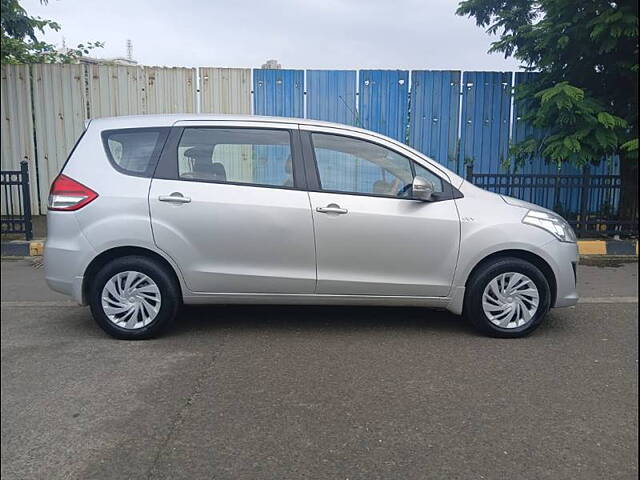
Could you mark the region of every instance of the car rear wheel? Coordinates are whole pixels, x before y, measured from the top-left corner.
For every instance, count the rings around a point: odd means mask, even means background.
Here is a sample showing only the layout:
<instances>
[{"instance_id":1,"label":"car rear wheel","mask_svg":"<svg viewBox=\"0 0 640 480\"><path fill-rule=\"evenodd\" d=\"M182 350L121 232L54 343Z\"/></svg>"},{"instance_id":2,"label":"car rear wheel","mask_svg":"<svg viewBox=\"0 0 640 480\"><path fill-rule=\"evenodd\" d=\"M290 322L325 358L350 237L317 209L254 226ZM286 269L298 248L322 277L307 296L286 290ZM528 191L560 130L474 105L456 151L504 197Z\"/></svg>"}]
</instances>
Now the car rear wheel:
<instances>
[{"instance_id":1,"label":"car rear wheel","mask_svg":"<svg viewBox=\"0 0 640 480\"><path fill-rule=\"evenodd\" d=\"M486 263L475 272L467 285L463 315L481 332L491 336L508 338L521 337L529 334L539 326L550 308L551 296L549 284L541 270L531 263L518 258L501 258Z\"/></svg>"},{"instance_id":2,"label":"car rear wheel","mask_svg":"<svg viewBox=\"0 0 640 480\"><path fill-rule=\"evenodd\" d=\"M153 260L142 256L128 256L113 260L101 268L92 281L89 302L93 317L102 329L113 337L121 339L145 339L157 336L174 320L180 304L179 289L173 277L164 267Z\"/></svg>"}]
</instances>

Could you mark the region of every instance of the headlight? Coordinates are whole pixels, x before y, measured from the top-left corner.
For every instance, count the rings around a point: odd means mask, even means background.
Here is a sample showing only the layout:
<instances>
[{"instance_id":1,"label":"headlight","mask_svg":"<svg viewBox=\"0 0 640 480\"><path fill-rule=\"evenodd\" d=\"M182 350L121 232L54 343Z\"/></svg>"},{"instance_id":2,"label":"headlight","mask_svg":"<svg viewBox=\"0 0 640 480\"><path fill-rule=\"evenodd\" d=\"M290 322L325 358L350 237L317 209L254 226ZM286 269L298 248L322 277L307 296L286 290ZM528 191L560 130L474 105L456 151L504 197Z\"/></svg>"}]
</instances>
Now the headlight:
<instances>
[{"instance_id":1,"label":"headlight","mask_svg":"<svg viewBox=\"0 0 640 480\"><path fill-rule=\"evenodd\" d=\"M575 233L569 224L561 217L557 215L535 210L529 210L522 221L523 223L535 226L543 229L549 232L558 238L559 240L564 242L575 243L577 239Z\"/></svg>"}]
</instances>

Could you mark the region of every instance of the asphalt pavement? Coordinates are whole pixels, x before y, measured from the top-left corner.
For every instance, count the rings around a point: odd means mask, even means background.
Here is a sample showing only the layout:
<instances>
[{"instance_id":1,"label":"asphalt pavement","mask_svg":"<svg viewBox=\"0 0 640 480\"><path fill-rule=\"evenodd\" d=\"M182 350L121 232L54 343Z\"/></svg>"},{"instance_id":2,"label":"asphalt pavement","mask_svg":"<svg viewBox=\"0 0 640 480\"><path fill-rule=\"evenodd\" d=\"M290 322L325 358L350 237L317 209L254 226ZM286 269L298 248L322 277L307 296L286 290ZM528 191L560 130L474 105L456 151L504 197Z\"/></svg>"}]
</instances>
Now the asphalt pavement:
<instances>
[{"instance_id":1,"label":"asphalt pavement","mask_svg":"<svg viewBox=\"0 0 640 480\"><path fill-rule=\"evenodd\" d=\"M46 289L37 261L2 261L1 378L2 479L487 479L636 479L638 470L638 348L637 263L613 263L579 266L581 304L574 308L554 310L534 334L524 339L504 340L480 337L460 318L447 313L415 308L264 307L202 307L185 309L175 327L160 339L141 342L113 341L92 322L89 311Z\"/></svg>"}]
</instances>

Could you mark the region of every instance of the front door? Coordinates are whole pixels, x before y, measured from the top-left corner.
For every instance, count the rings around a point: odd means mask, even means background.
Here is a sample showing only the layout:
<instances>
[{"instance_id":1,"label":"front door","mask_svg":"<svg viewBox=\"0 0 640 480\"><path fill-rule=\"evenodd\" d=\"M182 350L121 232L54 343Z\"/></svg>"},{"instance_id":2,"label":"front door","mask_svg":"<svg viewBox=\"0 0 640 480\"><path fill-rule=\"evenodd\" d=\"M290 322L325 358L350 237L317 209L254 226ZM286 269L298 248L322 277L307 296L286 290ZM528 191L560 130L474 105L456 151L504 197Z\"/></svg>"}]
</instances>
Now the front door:
<instances>
[{"instance_id":1,"label":"front door","mask_svg":"<svg viewBox=\"0 0 640 480\"><path fill-rule=\"evenodd\" d=\"M173 258L181 270L188 288L194 292L217 293L262 293L309 294L314 292L316 278L313 227L307 192L299 188L298 154L291 141L298 131L281 128L232 127L221 124L217 126L188 126L173 129L148 193L153 233L157 246Z\"/></svg>"},{"instance_id":2,"label":"front door","mask_svg":"<svg viewBox=\"0 0 640 480\"><path fill-rule=\"evenodd\" d=\"M390 148L363 139L326 133L315 132L305 137L311 144L307 151L312 152L318 177L318 188L310 193L315 229L318 283L316 292L322 294L351 295L374 295L443 297L449 294L457 260L460 230L459 219L454 201L446 197L446 181L423 166ZM433 183L440 195L438 201L428 202L411 199L411 184L415 175L424 176Z\"/></svg>"}]
</instances>

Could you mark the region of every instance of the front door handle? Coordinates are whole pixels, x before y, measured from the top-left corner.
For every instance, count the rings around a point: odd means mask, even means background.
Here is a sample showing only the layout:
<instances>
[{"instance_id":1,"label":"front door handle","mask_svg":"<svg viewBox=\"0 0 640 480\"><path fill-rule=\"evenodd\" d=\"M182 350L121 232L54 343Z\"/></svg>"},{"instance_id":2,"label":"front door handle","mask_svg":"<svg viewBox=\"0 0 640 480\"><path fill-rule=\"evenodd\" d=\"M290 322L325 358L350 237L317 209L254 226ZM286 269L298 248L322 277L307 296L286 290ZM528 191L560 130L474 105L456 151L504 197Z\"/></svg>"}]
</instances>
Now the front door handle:
<instances>
[{"instance_id":1,"label":"front door handle","mask_svg":"<svg viewBox=\"0 0 640 480\"><path fill-rule=\"evenodd\" d=\"M177 203L181 204L186 203L190 203L192 198L183 196L180 192L174 192L169 195L160 195L158 198L159 201L164 202Z\"/></svg>"},{"instance_id":2,"label":"front door handle","mask_svg":"<svg viewBox=\"0 0 640 480\"><path fill-rule=\"evenodd\" d=\"M333 203L331 204L330 204L325 207L318 207L317 206L316 211L320 213L348 214L348 210L340 207L339 205Z\"/></svg>"}]
</instances>

